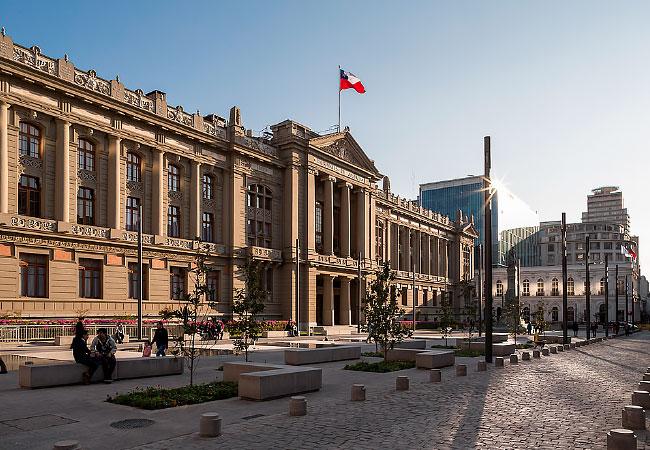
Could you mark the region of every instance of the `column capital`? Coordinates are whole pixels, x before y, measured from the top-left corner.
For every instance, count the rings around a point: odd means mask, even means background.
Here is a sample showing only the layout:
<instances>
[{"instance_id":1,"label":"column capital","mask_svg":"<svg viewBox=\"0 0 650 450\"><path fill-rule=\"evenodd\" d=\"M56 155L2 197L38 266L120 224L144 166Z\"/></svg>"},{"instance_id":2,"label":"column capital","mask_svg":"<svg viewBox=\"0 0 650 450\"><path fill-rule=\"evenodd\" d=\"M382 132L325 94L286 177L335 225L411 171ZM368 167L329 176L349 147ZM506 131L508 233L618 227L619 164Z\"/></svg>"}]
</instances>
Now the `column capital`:
<instances>
[{"instance_id":1,"label":"column capital","mask_svg":"<svg viewBox=\"0 0 650 450\"><path fill-rule=\"evenodd\" d=\"M55 118L56 123L60 125L67 126L71 126L71 122L65 119L59 118Z\"/></svg>"},{"instance_id":2,"label":"column capital","mask_svg":"<svg viewBox=\"0 0 650 450\"><path fill-rule=\"evenodd\" d=\"M324 181L328 181L334 183L336 183L337 180L336 179L334 176L327 174L325 174L323 178Z\"/></svg>"},{"instance_id":3,"label":"column capital","mask_svg":"<svg viewBox=\"0 0 650 450\"><path fill-rule=\"evenodd\" d=\"M343 188L348 188L346 189L351 190L354 186L353 184L346 181L345 182L341 182L340 185Z\"/></svg>"},{"instance_id":4,"label":"column capital","mask_svg":"<svg viewBox=\"0 0 650 450\"><path fill-rule=\"evenodd\" d=\"M0 99L0 107L5 107L7 108L11 106L7 101Z\"/></svg>"},{"instance_id":5,"label":"column capital","mask_svg":"<svg viewBox=\"0 0 650 450\"><path fill-rule=\"evenodd\" d=\"M115 141L119 143L123 140L122 139L121 137L110 134L108 134L109 141L110 140Z\"/></svg>"},{"instance_id":6,"label":"column capital","mask_svg":"<svg viewBox=\"0 0 650 450\"><path fill-rule=\"evenodd\" d=\"M311 175L318 176L319 174L319 170L314 167L308 166L307 169L307 173Z\"/></svg>"}]
</instances>

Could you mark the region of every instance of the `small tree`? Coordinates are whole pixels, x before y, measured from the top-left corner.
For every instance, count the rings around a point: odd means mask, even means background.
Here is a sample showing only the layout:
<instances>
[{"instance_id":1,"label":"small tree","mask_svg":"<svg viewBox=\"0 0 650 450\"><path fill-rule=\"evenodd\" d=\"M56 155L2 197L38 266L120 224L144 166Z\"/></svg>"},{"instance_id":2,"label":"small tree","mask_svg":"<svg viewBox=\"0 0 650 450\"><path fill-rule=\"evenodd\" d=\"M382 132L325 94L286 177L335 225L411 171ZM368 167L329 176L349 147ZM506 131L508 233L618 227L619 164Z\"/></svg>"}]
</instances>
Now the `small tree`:
<instances>
[{"instance_id":1,"label":"small tree","mask_svg":"<svg viewBox=\"0 0 650 450\"><path fill-rule=\"evenodd\" d=\"M183 326L183 332L176 338L177 346L171 353L185 358L190 374L190 386L193 386L193 378L200 356L200 349L196 347L196 336L199 332L199 325L207 316L209 310L206 306L205 300L212 290L208 287L206 275L208 271L206 262L210 247L199 242L192 267L189 273L190 280L194 281L194 288L189 293L177 292L182 298L178 309L164 309L160 311L162 318L168 320L174 318L179 319ZM185 341L185 336L189 336L189 340Z\"/></svg>"},{"instance_id":2,"label":"small tree","mask_svg":"<svg viewBox=\"0 0 650 450\"><path fill-rule=\"evenodd\" d=\"M463 280L461 283L461 295L465 300L466 305L465 310L468 315L473 318L475 326L477 324L476 315L479 309L478 306L478 301L475 295L476 287L474 283L470 280ZM468 334L470 342L474 334L473 326L469 323L469 329Z\"/></svg>"},{"instance_id":3,"label":"small tree","mask_svg":"<svg viewBox=\"0 0 650 450\"><path fill-rule=\"evenodd\" d=\"M521 324L521 306L517 298L515 298L506 305L504 316L504 322L508 330L509 334L513 336L516 345L517 334L523 334L524 328Z\"/></svg>"},{"instance_id":4,"label":"small tree","mask_svg":"<svg viewBox=\"0 0 650 450\"><path fill-rule=\"evenodd\" d=\"M370 287L365 297L364 310L366 321L362 328L380 345L386 362L388 350L392 349L396 343L400 342L406 337L412 336L412 330L403 326L395 320L406 312L399 307L397 300L398 294L393 290L391 285L395 278L394 272L390 270L388 263L384 263L375 275L375 279L370 283Z\"/></svg>"},{"instance_id":5,"label":"small tree","mask_svg":"<svg viewBox=\"0 0 650 450\"><path fill-rule=\"evenodd\" d=\"M443 296L441 300L441 311L440 326L441 332L445 340L445 346L448 346L448 339L452 331L455 324L455 317L452 304L446 297L446 293L443 293Z\"/></svg>"},{"instance_id":6,"label":"small tree","mask_svg":"<svg viewBox=\"0 0 650 450\"><path fill-rule=\"evenodd\" d=\"M244 352L246 361L248 361L249 347L253 345L260 335L263 330L263 323L257 319L257 315L261 314L265 309L264 301L268 295L267 291L263 290L260 283L261 278L259 264L249 256L246 259L242 268L245 283L244 288L237 289L234 297L232 309L233 313L233 321L229 328L232 337L234 335L233 343L236 350Z\"/></svg>"},{"instance_id":7,"label":"small tree","mask_svg":"<svg viewBox=\"0 0 650 450\"><path fill-rule=\"evenodd\" d=\"M545 318L545 307L544 303L540 301L537 306L536 311L534 315L537 327L545 334L546 329L548 328L549 322Z\"/></svg>"}]
</instances>

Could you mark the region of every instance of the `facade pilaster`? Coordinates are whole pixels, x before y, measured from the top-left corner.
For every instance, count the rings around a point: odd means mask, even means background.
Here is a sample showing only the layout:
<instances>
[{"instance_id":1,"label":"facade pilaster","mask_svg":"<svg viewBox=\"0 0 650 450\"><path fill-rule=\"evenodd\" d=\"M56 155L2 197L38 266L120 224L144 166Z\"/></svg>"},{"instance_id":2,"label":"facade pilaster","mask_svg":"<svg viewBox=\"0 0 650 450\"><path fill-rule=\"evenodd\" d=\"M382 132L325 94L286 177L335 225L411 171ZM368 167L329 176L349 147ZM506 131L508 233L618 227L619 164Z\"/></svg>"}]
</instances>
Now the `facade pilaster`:
<instances>
[{"instance_id":1,"label":"facade pilaster","mask_svg":"<svg viewBox=\"0 0 650 450\"><path fill-rule=\"evenodd\" d=\"M393 241L392 232L392 226L391 222L387 220L386 223L385 230L384 235L385 233L384 248L384 261L391 261L391 268L393 263L392 260L392 245Z\"/></svg>"},{"instance_id":2,"label":"facade pilaster","mask_svg":"<svg viewBox=\"0 0 650 450\"><path fill-rule=\"evenodd\" d=\"M202 237L201 229L202 223L201 218L200 197L201 199L200 184L200 163L192 159L191 164L190 198L190 233L189 238L193 239L198 237Z\"/></svg>"},{"instance_id":3,"label":"facade pilaster","mask_svg":"<svg viewBox=\"0 0 650 450\"><path fill-rule=\"evenodd\" d=\"M327 326L334 325L334 297L333 280L333 276L325 274L321 277L323 277L323 324Z\"/></svg>"},{"instance_id":4,"label":"facade pilaster","mask_svg":"<svg viewBox=\"0 0 650 450\"><path fill-rule=\"evenodd\" d=\"M305 212L304 216L307 223L305 229L307 234L306 239L308 252L313 252L315 249L315 217L316 195L316 179L317 171L311 167L306 169L307 186L306 201L307 203L304 210Z\"/></svg>"},{"instance_id":5,"label":"facade pilaster","mask_svg":"<svg viewBox=\"0 0 650 450\"><path fill-rule=\"evenodd\" d=\"M0 213L7 214L9 211L9 185L8 181L9 175L9 169L8 128L8 112L9 104L3 101L0 101Z\"/></svg>"},{"instance_id":6,"label":"facade pilaster","mask_svg":"<svg viewBox=\"0 0 650 450\"><path fill-rule=\"evenodd\" d=\"M368 232L368 192L362 188L357 191L357 247L361 254L361 259L366 259L369 255L368 249L370 244L369 239L370 236Z\"/></svg>"},{"instance_id":7,"label":"facade pilaster","mask_svg":"<svg viewBox=\"0 0 650 450\"><path fill-rule=\"evenodd\" d=\"M115 229L121 229L120 209L121 205L121 178L120 167L121 153L120 151L121 141L120 137L110 136L108 138L108 200L108 227Z\"/></svg>"},{"instance_id":8,"label":"facade pilaster","mask_svg":"<svg viewBox=\"0 0 650 450\"><path fill-rule=\"evenodd\" d=\"M350 278L341 277L340 280L340 321L341 325L351 325L351 313L350 290Z\"/></svg>"},{"instance_id":9,"label":"facade pilaster","mask_svg":"<svg viewBox=\"0 0 650 450\"><path fill-rule=\"evenodd\" d=\"M56 159L55 192L55 219L64 222L69 222L70 210L70 160L69 156L70 126L70 122L58 119L56 121L57 132L56 137Z\"/></svg>"},{"instance_id":10,"label":"facade pilaster","mask_svg":"<svg viewBox=\"0 0 650 450\"><path fill-rule=\"evenodd\" d=\"M333 205L334 201L333 196L333 183L337 180L331 176L326 176L323 181L324 183L324 200L323 223L323 235L324 253L327 255L333 255Z\"/></svg>"},{"instance_id":11,"label":"facade pilaster","mask_svg":"<svg viewBox=\"0 0 650 450\"><path fill-rule=\"evenodd\" d=\"M422 273L421 266L421 234L419 230L414 230L413 233L414 243L414 247L413 252L414 250L413 263L413 270L417 273Z\"/></svg>"},{"instance_id":12,"label":"facade pilaster","mask_svg":"<svg viewBox=\"0 0 650 450\"><path fill-rule=\"evenodd\" d=\"M155 148L152 150L153 154L153 166L152 189L152 232L154 235L163 236L167 233L164 224L163 208L164 206L164 151Z\"/></svg>"},{"instance_id":13,"label":"facade pilaster","mask_svg":"<svg viewBox=\"0 0 650 450\"><path fill-rule=\"evenodd\" d=\"M340 227L341 233L341 256L346 258L350 256L350 230L351 224L350 217L351 219L350 208L350 192L352 185L346 182L341 187L341 223Z\"/></svg>"}]
</instances>

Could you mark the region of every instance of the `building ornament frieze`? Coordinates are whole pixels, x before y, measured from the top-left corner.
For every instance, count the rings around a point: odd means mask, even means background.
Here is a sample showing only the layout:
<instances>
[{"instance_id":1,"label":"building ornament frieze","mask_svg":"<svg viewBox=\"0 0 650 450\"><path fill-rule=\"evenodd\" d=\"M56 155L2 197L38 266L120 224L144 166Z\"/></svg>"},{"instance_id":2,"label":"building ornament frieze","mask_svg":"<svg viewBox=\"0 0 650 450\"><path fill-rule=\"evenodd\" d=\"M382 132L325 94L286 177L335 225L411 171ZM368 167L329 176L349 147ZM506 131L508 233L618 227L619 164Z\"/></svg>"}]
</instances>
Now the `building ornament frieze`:
<instances>
[{"instance_id":1,"label":"building ornament frieze","mask_svg":"<svg viewBox=\"0 0 650 450\"><path fill-rule=\"evenodd\" d=\"M136 91L132 91L125 89L125 96L124 101L129 104L146 110L151 112L155 112L153 100L146 97L141 89L137 89Z\"/></svg>"},{"instance_id":2,"label":"building ornament frieze","mask_svg":"<svg viewBox=\"0 0 650 450\"><path fill-rule=\"evenodd\" d=\"M19 159L19 164L25 168L31 167L37 169L42 169L42 159L38 158L34 158L26 155L21 155Z\"/></svg>"},{"instance_id":3,"label":"building ornament frieze","mask_svg":"<svg viewBox=\"0 0 650 450\"><path fill-rule=\"evenodd\" d=\"M96 71L91 69L87 73L79 70L75 69L74 74L74 81L76 84L86 88L90 90L98 92L108 96L110 96L111 92L110 84L107 81L97 77Z\"/></svg>"},{"instance_id":4,"label":"building ornament frieze","mask_svg":"<svg viewBox=\"0 0 650 450\"><path fill-rule=\"evenodd\" d=\"M193 116L183 111L182 105L181 107L180 105L175 108L171 107L172 106L167 106L167 118L188 126L193 126Z\"/></svg>"},{"instance_id":5,"label":"building ornament frieze","mask_svg":"<svg viewBox=\"0 0 650 450\"><path fill-rule=\"evenodd\" d=\"M89 171L82 169L78 169L77 172L77 176L79 180L84 181L97 182L97 177L96 172Z\"/></svg>"},{"instance_id":6,"label":"building ornament frieze","mask_svg":"<svg viewBox=\"0 0 650 450\"><path fill-rule=\"evenodd\" d=\"M52 221L50 220L33 218L23 217L17 217L13 216L15 217L11 217L11 226L13 227L30 229L44 231L48 231L55 232L57 229L57 225L56 221Z\"/></svg>"},{"instance_id":7,"label":"building ornament frieze","mask_svg":"<svg viewBox=\"0 0 650 450\"><path fill-rule=\"evenodd\" d=\"M53 75L57 75L56 64L53 59L41 55L41 51L38 46L34 46L29 49L24 48L14 44L13 55L14 61L20 62L36 68L36 69Z\"/></svg>"},{"instance_id":8,"label":"building ornament frieze","mask_svg":"<svg viewBox=\"0 0 650 450\"><path fill-rule=\"evenodd\" d=\"M363 177L333 164L314 156L313 160L314 164L322 167L344 176L355 181L365 184L367 180Z\"/></svg>"},{"instance_id":9,"label":"building ornament frieze","mask_svg":"<svg viewBox=\"0 0 650 450\"><path fill-rule=\"evenodd\" d=\"M126 188L132 192L142 192L143 190L143 186L141 182L137 182L128 180L130 181L126 181Z\"/></svg>"}]
</instances>

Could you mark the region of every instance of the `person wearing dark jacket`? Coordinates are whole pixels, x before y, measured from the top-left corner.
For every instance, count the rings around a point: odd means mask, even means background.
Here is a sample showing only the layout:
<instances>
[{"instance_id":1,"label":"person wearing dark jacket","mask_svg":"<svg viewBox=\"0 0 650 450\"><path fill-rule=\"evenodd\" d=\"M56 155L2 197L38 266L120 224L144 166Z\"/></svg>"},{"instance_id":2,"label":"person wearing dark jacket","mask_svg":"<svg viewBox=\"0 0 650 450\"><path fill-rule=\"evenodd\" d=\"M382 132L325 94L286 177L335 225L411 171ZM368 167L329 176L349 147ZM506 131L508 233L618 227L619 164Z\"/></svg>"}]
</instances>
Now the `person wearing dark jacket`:
<instances>
[{"instance_id":1,"label":"person wearing dark jacket","mask_svg":"<svg viewBox=\"0 0 650 450\"><path fill-rule=\"evenodd\" d=\"M157 322L157 329L155 330L154 339L151 341L157 345L157 349L156 356L165 356L165 351L168 346L168 332L164 327L162 321Z\"/></svg>"},{"instance_id":2,"label":"person wearing dark jacket","mask_svg":"<svg viewBox=\"0 0 650 450\"><path fill-rule=\"evenodd\" d=\"M3 360L1 356L0 357L0 374L7 374L8 372L7 367Z\"/></svg>"},{"instance_id":3,"label":"person wearing dark jacket","mask_svg":"<svg viewBox=\"0 0 650 450\"><path fill-rule=\"evenodd\" d=\"M572 328L574 333L574 337L576 337L578 336L579 326L577 321L574 321L573 324Z\"/></svg>"},{"instance_id":4,"label":"person wearing dark jacket","mask_svg":"<svg viewBox=\"0 0 650 450\"><path fill-rule=\"evenodd\" d=\"M99 328L97 331L97 335L91 343L91 357L99 358L104 374L104 383L112 383L112 374L116 366L116 359L115 355L118 347L112 337L108 335L108 330L105 328Z\"/></svg>"},{"instance_id":5,"label":"person wearing dark jacket","mask_svg":"<svg viewBox=\"0 0 650 450\"><path fill-rule=\"evenodd\" d=\"M87 371L83 373L84 384L89 384L94 373L100 365L99 358L91 357L91 353L87 346L88 332L82 329L73 340L70 348L72 349L75 362L85 365L89 368Z\"/></svg>"}]
</instances>

